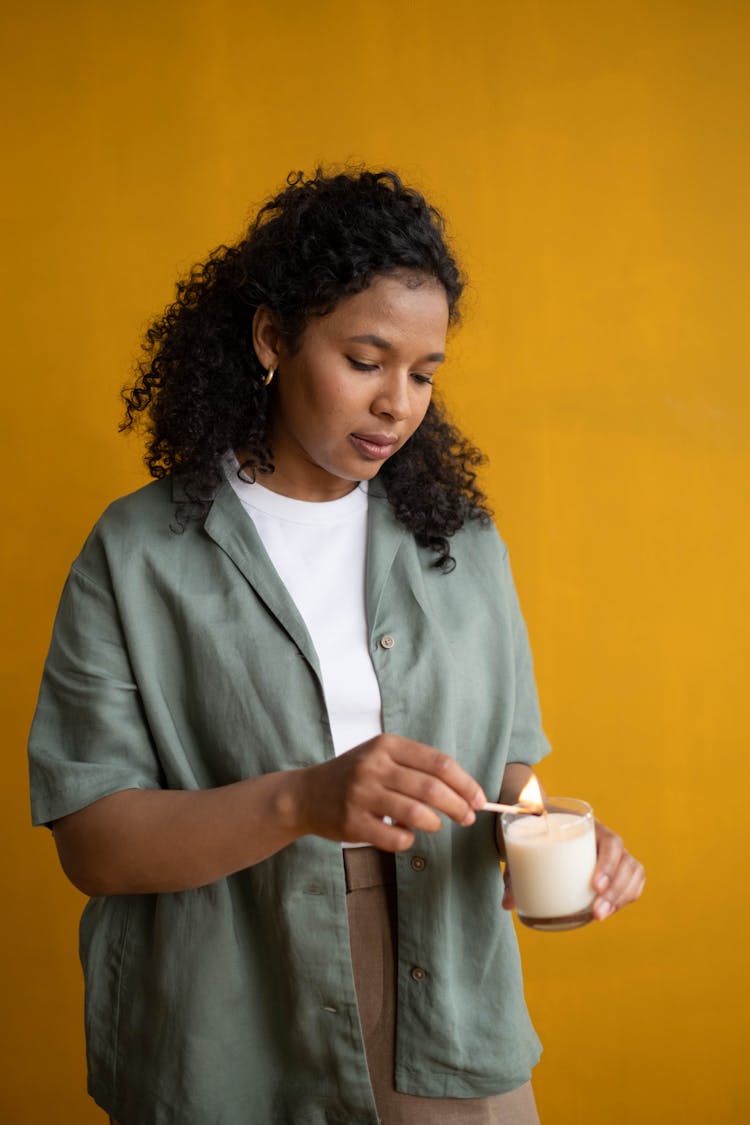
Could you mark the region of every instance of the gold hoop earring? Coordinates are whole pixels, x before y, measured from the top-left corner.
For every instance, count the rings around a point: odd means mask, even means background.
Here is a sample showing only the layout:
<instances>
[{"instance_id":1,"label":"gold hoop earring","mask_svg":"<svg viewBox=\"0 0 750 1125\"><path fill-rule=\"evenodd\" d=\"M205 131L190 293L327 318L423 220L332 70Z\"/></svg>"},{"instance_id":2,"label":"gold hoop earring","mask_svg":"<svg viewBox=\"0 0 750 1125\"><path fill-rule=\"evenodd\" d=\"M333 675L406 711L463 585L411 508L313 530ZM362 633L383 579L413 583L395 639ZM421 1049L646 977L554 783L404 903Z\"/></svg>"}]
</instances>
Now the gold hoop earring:
<instances>
[{"instance_id":1,"label":"gold hoop earring","mask_svg":"<svg viewBox=\"0 0 750 1125\"><path fill-rule=\"evenodd\" d=\"M268 387L272 381L275 373L275 368L270 367L263 381L263 386Z\"/></svg>"}]
</instances>

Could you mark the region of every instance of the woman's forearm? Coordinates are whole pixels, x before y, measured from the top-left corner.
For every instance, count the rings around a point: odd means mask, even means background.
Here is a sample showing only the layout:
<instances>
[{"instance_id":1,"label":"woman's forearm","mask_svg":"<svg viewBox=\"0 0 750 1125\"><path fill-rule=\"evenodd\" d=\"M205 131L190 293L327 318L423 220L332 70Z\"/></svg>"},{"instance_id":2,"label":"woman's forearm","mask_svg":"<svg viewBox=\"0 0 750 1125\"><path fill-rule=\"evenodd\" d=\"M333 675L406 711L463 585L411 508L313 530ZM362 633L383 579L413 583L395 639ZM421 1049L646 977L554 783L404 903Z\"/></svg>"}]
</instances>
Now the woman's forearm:
<instances>
[{"instance_id":1,"label":"woman's forearm","mask_svg":"<svg viewBox=\"0 0 750 1125\"><path fill-rule=\"evenodd\" d=\"M302 835L297 815L300 771L284 771L252 778L218 788L195 791L129 789L105 797L54 823L54 835L62 866L75 886L89 896L180 891L200 887L254 864L282 849Z\"/></svg>"},{"instance_id":2,"label":"woman's forearm","mask_svg":"<svg viewBox=\"0 0 750 1125\"><path fill-rule=\"evenodd\" d=\"M432 747L396 735L380 734L346 753L304 769L276 772L210 790L194 791L128 789L105 797L54 823L55 837L63 869L74 884L87 895L173 892L203 886L265 859L309 833L335 841L361 842L389 851L401 851L413 846L415 831L439 832L442 813L464 827L470 825L487 798L479 785L455 760Z\"/></svg>"}]
</instances>

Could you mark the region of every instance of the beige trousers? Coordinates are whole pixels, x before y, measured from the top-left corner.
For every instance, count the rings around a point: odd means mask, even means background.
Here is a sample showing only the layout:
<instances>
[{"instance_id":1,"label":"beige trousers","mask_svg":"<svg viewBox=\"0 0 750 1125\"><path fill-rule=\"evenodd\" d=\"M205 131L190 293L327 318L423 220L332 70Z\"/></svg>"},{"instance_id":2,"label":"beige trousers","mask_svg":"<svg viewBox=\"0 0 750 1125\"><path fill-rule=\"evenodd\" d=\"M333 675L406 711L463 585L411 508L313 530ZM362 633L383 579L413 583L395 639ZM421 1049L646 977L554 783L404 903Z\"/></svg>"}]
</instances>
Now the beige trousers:
<instances>
[{"instance_id":1,"label":"beige trousers","mask_svg":"<svg viewBox=\"0 0 750 1125\"><path fill-rule=\"evenodd\" d=\"M393 856L368 848L343 848L347 890L347 904L354 974L368 1066L381 1125L540 1125L530 1082L509 1093L481 1098L427 1098L397 1092L394 1086L396 997L395 976L396 915L395 868ZM110 1118L111 1125L119 1124Z\"/></svg>"}]
</instances>

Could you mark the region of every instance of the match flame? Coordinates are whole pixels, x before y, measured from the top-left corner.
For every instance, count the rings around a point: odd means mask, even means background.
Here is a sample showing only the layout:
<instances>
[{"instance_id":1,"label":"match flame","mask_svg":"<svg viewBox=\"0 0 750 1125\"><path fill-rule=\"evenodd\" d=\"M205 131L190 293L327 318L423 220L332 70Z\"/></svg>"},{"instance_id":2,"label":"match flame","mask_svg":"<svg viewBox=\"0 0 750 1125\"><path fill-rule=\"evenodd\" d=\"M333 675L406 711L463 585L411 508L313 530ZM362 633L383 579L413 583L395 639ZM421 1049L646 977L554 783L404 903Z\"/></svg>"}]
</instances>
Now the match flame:
<instances>
[{"instance_id":1,"label":"match flame","mask_svg":"<svg viewBox=\"0 0 750 1125\"><path fill-rule=\"evenodd\" d=\"M526 807L532 812L541 812L545 809L539 784L535 776L533 774L527 783L520 792L518 799L518 804Z\"/></svg>"}]
</instances>

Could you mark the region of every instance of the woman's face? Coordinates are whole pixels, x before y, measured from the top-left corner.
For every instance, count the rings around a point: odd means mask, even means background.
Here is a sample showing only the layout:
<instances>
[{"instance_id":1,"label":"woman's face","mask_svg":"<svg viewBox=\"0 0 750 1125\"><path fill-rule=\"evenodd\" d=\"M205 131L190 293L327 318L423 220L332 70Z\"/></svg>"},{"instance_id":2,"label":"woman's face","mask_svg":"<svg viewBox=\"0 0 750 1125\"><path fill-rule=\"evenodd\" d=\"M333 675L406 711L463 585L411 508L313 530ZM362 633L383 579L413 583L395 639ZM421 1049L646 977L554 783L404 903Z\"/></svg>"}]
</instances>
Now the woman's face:
<instances>
[{"instance_id":1,"label":"woman's face","mask_svg":"<svg viewBox=\"0 0 750 1125\"><path fill-rule=\"evenodd\" d=\"M365 291L341 301L330 315L311 318L294 355L285 347L272 314L266 308L257 310L254 327L256 352L264 366L278 368L272 386L271 443L275 472L262 480L266 487L299 499L318 501L335 499L350 491L358 481L374 478L383 463L403 446L423 420L431 398L433 375L444 357L449 312L446 294L439 282L426 276L403 274L377 278Z\"/></svg>"}]
</instances>

